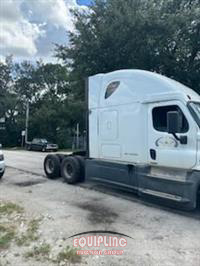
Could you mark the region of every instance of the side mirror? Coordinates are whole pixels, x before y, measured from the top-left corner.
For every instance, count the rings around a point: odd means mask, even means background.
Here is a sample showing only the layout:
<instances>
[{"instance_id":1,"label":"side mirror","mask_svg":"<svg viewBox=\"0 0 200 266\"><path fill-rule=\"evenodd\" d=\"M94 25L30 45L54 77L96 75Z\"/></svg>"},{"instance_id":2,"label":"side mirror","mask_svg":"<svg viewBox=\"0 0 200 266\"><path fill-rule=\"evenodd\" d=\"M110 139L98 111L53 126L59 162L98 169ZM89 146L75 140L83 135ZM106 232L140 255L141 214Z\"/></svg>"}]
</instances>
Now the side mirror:
<instances>
[{"instance_id":1,"label":"side mirror","mask_svg":"<svg viewBox=\"0 0 200 266\"><path fill-rule=\"evenodd\" d=\"M169 134L173 134L180 133L182 126L182 118L179 112L175 111L169 111L167 114L167 130Z\"/></svg>"},{"instance_id":2,"label":"side mirror","mask_svg":"<svg viewBox=\"0 0 200 266\"><path fill-rule=\"evenodd\" d=\"M167 129L168 133L173 135L177 141L178 140L181 144L186 145L188 143L188 139L187 136L183 136L179 137L176 135L176 133L180 133L183 125L182 117L180 113L176 111L169 111L167 114Z\"/></svg>"}]
</instances>

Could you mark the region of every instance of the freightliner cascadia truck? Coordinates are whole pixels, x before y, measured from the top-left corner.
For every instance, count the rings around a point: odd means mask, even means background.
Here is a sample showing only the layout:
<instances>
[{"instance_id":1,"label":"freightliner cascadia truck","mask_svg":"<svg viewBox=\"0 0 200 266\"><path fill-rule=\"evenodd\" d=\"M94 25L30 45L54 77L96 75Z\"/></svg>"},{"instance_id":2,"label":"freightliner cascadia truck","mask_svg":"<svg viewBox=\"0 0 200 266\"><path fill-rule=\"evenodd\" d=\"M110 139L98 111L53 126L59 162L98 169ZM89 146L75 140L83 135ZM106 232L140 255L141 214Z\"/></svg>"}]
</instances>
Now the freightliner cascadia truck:
<instances>
[{"instance_id":1,"label":"freightliner cascadia truck","mask_svg":"<svg viewBox=\"0 0 200 266\"><path fill-rule=\"evenodd\" d=\"M44 167L47 177L54 178L61 176L70 184L80 182L86 179L109 184L133 191L142 196L148 196L173 206L191 210L196 208L200 192L200 96L191 89L173 80L158 74L141 70L120 70L114 72L92 76L87 79L86 84L87 114L87 147L86 151L75 152L69 155L49 155L45 158Z\"/></svg>"}]
</instances>

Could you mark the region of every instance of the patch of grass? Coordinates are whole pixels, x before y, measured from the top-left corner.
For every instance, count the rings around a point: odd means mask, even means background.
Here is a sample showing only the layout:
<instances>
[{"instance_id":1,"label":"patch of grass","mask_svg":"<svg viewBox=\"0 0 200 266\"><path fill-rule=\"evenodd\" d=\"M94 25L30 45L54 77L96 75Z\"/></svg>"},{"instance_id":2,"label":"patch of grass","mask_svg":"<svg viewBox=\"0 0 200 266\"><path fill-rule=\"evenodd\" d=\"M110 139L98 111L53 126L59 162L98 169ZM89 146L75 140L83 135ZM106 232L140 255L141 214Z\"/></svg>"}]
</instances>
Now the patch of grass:
<instances>
[{"instance_id":1,"label":"patch of grass","mask_svg":"<svg viewBox=\"0 0 200 266\"><path fill-rule=\"evenodd\" d=\"M0 260L0 266L6 266L10 265L10 262L6 260L3 262Z\"/></svg>"},{"instance_id":2,"label":"patch of grass","mask_svg":"<svg viewBox=\"0 0 200 266\"><path fill-rule=\"evenodd\" d=\"M15 212L17 213L21 213L23 212L23 208L16 204L11 202L0 202L0 215L3 214L1 215L7 214L9 215Z\"/></svg>"},{"instance_id":3,"label":"patch of grass","mask_svg":"<svg viewBox=\"0 0 200 266\"><path fill-rule=\"evenodd\" d=\"M80 255L77 255L77 249L73 247L67 246L66 248L57 255L57 259L56 262L58 263L63 262L76 263L80 263L82 258Z\"/></svg>"},{"instance_id":4,"label":"patch of grass","mask_svg":"<svg viewBox=\"0 0 200 266\"><path fill-rule=\"evenodd\" d=\"M0 225L0 250L9 248L11 241L14 239L15 235L15 231L13 227L9 227L2 225Z\"/></svg>"},{"instance_id":5,"label":"patch of grass","mask_svg":"<svg viewBox=\"0 0 200 266\"><path fill-rule=\"evenodd\" d=\"M39 228L39 222L42 220L40 219L34 219L30 221L28 227L28 232L33 233L31 234L35 234Z\"/></svg>"},{"instance_id":6,"label":"patch of grass","mask_svg":"<svg viewBox=\"0 0 200 266\"><path fill-rule=\"evenodd\" d=\"M36 235L30 234L21 234L23 235L15 239L16 240L16 244L19 246L29 246L32 241L35 241L39 239L40 238Z\"/></svg>"},{"instance_id":7,"label":"patch of grass","mask_svg":"<svg viewBox=\"0 0 200 266\"><path fill-rule=\"evenodd\" d=\"M33 241L34 241L38 240L39 236L38 236L37 232L39 228L39 222L42 220L38 219L34 219L29 222L28 227L26 233L22 234L20 237L16 238L16 244L19 246L23 246L23 245L27 246L28 245Z\"/></svg>"},{"instance_id":8,"label":"patch of grass","mask_svg":"<svg viewBox=\"0 0 200 266\"><path fill-rule=\"evenodd\" d=\"M38 246L34 246L32 250L25 253L24 256L26 259L33 258L37 260L48 260L49 258L49 254L51 250L51 248L49 244L45 243L41 244L43 245Z\"/></svg>"}]
</instances>

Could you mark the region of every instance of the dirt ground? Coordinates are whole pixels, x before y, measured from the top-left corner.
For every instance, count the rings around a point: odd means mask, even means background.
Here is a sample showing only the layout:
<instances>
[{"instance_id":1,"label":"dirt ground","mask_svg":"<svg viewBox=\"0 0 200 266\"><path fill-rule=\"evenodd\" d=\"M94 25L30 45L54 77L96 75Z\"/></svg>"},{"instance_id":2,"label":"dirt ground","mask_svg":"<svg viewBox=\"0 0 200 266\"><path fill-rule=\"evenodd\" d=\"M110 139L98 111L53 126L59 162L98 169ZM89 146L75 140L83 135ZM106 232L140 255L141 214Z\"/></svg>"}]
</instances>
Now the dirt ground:
<instances>
[{"instance_id":1,"label":"dirt ground","mask_svg":"<svg viewBox=\"0 0 200 266\"><path fill-rule=\"evenodd\" d=\"M39 173L32 174L28 169L23 170L7 167L5 176L0 183L0 266L9 265L13 266L74 265L139 265L143 266L160 265L164 266L183 265L200 266L200 210L193 213L181 212L148 203L127 194L106 190L102 187L97 191L95 186L91 185L77 186L71 186L66 184L60 179L52 181L45 178ZM68 239L71 235L92 230L108 230L122 233L132 237L127 239L127 246L123 248L125 254L111 256L101 255L79 256L73 246L73 238ZM6 155L9 166L12 166L12 159L10 153ZM37 152L31 155L37 157ZM26 153L23 160L26 161Z\"/></svg>"}]
</instances>

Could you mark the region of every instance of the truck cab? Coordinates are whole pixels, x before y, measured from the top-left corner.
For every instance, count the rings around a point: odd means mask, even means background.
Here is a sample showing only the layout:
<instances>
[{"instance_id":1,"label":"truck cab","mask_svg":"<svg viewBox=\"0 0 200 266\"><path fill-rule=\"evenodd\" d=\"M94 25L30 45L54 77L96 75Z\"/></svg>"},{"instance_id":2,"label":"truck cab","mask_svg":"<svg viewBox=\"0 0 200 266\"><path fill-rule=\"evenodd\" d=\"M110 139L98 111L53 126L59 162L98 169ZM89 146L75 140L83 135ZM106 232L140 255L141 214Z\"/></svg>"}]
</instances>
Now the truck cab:
<instances>
[{"instance_id":1,"label":"truck cab","mask_svg":"<svg viewBox=\"0 0 200 266\"><path fill-rule=\"evenodd\" d=\"M122 70L104 74L99 74L89 78L88 86L89 130L89 160L86 166L86 176L96 180L101 180L128 188L135 189L139 195L146 196L151 196L169 201L175 205L181 205L188 209L196 207L197 197L200 187L200 98L198 94L189 88L178 82L158 74L141 70Z\"/></svg>"}]
</instances>

